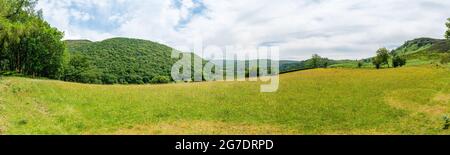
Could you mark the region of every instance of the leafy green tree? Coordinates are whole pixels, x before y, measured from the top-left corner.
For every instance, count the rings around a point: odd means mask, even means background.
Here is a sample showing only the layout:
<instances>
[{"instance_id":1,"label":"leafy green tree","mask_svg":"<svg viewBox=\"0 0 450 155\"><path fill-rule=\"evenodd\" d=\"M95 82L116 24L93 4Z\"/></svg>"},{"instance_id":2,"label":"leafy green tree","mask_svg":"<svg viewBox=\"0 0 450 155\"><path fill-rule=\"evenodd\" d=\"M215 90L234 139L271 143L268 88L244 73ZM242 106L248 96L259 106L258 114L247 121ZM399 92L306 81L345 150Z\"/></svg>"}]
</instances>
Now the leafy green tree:
<instances>
[{"instance_id":1,"label":"leafy green tree","mask_svg":"<svg viewBox=\"0 0 450 155\"><path fill-rule=\"evenodd\" d=\"M305 69L306 68L326 68L330 65L334 65L332 64L336 63L327 58L324 58L318 55L319 54L314 54L311 59L309 59L304 62L306 65ZM282 66L281 69L283 66L282 64Z\"/></svg>"},{"instance_id":2,"label":"leafy green tree","mask_svg":"<svg viewBox=\"0 0 450 155\"><path fill-rule=\"evenodd\" d=\"M373 65L377 68L375 69L380 69L382 64L382 61L380 57L374 57L372 60Z\"/></svg>"},{"instance_id":3,"label":"leafy green tree","mask_svg":"<svg viewBox=\"0 0 450 155\"><path fill-rule=\"evenodd\" d=\"M376 67L376 68L380 69L382 65L388 65L389 68L389 60L390 56L389 54L389 50L385 48L382 48L378 49L376 53L377 53L376 59L374 61L374 65L376 64L380 66Z\"/></svg>"},{"instance_id":4,"label":"leafy green tree","mask_svg":"<svg viewBox=\"0 0 450 155\"><path fill-rule=\"evenodd\" d=\"M358 68L362 68L363 64L364 65L363 61L357 61L357 66Z\"/></svg>"},{"instance_id":5,"label":"leafy green tree","mask_svg":"<svg viewBox=\"0 0 450 155\"><path fill-rule=\"evenodd\" d=\"M118 82L118 80L116 76L112 74L103 74L102 77L102 82L105 84L114 84Z\"/></svg>"},{"instance_id":6,"label":"leafy green tree","mask_svg":"<svg viewBox=\"0 0 450 155\"><path fill-rule=\"evenodd\" d=\"M322 58L317 54L314 54L311 59L310 63L310 67L313 68L319 68L320 64Z\"/></svg>"},{"instance_id":7,"label":"leafy green tree","mask_svg":"<svg viewBox=\"0 0 450 155\"><path fill-rule=\"evenodd\" d=\"M0 65L0 69L7 71L13 71L22 74L53 78L57 79L61 77L63 70L63 58L65 46L62 41L63 33L52 27L42 19L42 11L37 11L34 9L37 2L36 0L0 0Z\"/></svg>"},{"instance_id":8,"label":"leafy green tree","mask_svg":"<svg viewBox=\"0 0 450 155\"><path fill-rule=\"evenodd\" d=\"M144 84L143 78L139 75L132 74L134 75L129 75L127 78L128 83L133 84Z\"/></svg>"},{"instance_id":9,"label":"leafy green tree","mask_svg":"<svg viewBox=\"0 0 450 155\"><path fill-rule=\"evenodd\" d=\"M442 54L441 58L440 63L446 65L444 64L448 64L450 61L450 54L449 53L446 53Z\"/></svg>"},{"instance_id":10,"label":"leafy green tree","mask_svg":"<svg viewBox=\"0 0 450 155\"><path fill-rule=\"evenodd\" d=\"M98 69L93 68L89 68L89 69L84 71L79 74L79 77L76 82L88 83L95 84L102 84L101 77L102 73L97 70Z\"/></svg>"},{"instance_id":11,"label":"leafy green tree","mask_svg":"<svg viewBox=\"0 0 450 155\"><path fill-rule=\"evenodd\" d=\"M450 18L446 19L449 21L446 23L446 27L448 28L445 34L445 38L450 41Z\"/></svg>"},{"instance_id":12,"label":"leafy green tree","mask_svg":"<svg viewBox=\"0 0 450 155\"><path fill-rule=\"evenodd\" d=\"M328 68L329 64L329 63L326 59L323 63L323 67L326 68Z\"/></svg>"},{"instance_id":13,"label":"leafy green tree","mask_svg":"<svg viewBox=\"0 0 450 155\"><path fill-rule=\"evenodd\" d=\"M94 83L99 84L101 83L102 73L94 66L92 64L88 59L88 58L82 55L78 54L73 54L71 57L69 62L67 66L65 67L63 79L66 81L78 82L87 83Z\"/></svg>"},{"instance_id":14,"label":"leafy green tree","mask_svg":"<svg viewBox=\"0 0 450 155\"><path fill-rule=\"evenodd\" d=\"M151 81L151 83L169 83L171 81L169 77L165 76L158 76L154 77Z\"/></svg>"},{"instance_id":15,"label":"leafy green tree","mask_svg":"<svg viewBox=\"0 0 450 155\"><path fill-rule=\"evenodd\" d=\"M393 67L401 67L405 65L406 65L406 59L400 56L396 55L392 58L392 61Z\"/></svg>"}]
</instances>

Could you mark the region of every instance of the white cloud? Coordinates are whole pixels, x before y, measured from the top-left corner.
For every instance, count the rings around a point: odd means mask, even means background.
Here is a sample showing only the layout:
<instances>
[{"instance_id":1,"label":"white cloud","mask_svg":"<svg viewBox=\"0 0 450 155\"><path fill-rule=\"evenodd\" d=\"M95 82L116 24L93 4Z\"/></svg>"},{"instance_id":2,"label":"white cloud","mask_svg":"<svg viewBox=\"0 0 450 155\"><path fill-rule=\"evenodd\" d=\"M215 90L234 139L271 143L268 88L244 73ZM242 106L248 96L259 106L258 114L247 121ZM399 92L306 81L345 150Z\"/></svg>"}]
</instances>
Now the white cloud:
<instances>
[{"instance_id":1,"label":"white cloud","mask_svg":"<svg viewBox=\"0 0 450 155\"><path fill-rule=\"evenodd\" d=\"M278 45L281 49L283 59L305 59L314 53L333 58L346 58L353 59L371 56L378 47L386 46L391 48L400 45L406 40L418 37L429 37L442 38L445 29L444 24L446 18L450 16L450 1L434 0L385 0L381 1L365 0L253 0L229 0L225 1L205 0L201 1L206 8L200 15L192 15L193 9L199 7L198 0L179 0L180 7L174 7L174 0L64 0L41 0L38 7L43 8L45 17L52 25L66 32L66 39L76 39L85 38L93 40L100 40L116 36L134 37L152 40L168 44L172 46L188 44L193 38L203 38L205 45L217 45L221 46L232 45ZM78 24L84 22L102 21L118 24L106 31L101 26L95 27ZM182 27L179 27L181 21L185 21ZM96 15L88 11L96 10Z\"/></svg>"},{"instance_id":2,"label":"white cloud","mask_svg":"<svg viewBox=\"0 0 450 155\"><path fill-rule=\"evenodd\" d=\"M74 20L83 21L87 21L95 19L95 17L91 16L89 13L77 11L78 10L72 10L70 11L71 15L72 16L76 19Z\"/></svg>"}]
</instances>

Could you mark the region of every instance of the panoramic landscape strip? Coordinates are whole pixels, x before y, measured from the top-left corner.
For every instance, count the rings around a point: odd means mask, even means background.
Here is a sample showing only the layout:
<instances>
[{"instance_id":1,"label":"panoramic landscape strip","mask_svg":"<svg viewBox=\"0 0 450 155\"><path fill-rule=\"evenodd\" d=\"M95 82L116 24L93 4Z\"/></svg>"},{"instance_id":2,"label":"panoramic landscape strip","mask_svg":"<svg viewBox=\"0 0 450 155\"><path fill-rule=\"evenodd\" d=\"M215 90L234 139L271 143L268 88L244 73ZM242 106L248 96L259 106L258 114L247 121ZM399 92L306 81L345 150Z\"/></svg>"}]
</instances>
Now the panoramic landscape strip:
<instances>
[{"instance_id":1,"label":"panoramic landscape strip","mask_svg":"<svg viewBox=\"0 0 450 155\"><path fill-rule=\"evenodd\" d=\"M419 36L394 47L387 43L371 50L371 56L355 59L339 59L312 53L302 54L307 59L285 59L284 45L259 44L227 46L208 44L205 39L200 46L188 44L183 48L139 37L108 37L98 40L67 38L67 34L47 21L44 4L34 0L0 0L0 135L337 135L450 135L450 19L443 19L437 25L448 30L441 32L441 39ZM189 1L195 4L190 12L212 6L196 1ZM173 8L182 7L184 3L168 3ZM85 16L77 13L79 21ZM174 29L181 31L182 25Z\"/></svg>"}]
</instances>

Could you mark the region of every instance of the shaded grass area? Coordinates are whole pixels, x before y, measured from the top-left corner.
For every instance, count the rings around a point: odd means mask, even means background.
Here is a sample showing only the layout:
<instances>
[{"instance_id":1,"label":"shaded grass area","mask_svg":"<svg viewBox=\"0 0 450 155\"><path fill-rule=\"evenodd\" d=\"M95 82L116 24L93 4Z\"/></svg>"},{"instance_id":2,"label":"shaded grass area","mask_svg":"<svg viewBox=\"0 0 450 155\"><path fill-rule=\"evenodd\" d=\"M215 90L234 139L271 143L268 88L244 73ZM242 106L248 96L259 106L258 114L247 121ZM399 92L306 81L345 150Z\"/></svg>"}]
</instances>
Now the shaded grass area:
<instances>
[{"instance_id":1,"label":"shaded grass area","mask_svg":"<svg viewBox=\"0 0 450 155\"><path fill-rule=\"evenodd\" d=\"M0 134L450 134L449 130L442 130L443 116L450 114L448 101L450 93L450 70L446 68L439 68L426 66L392 69L319 69L290 73L281 75L279 91L275 93L259 93L261 82L212 82L181 84L127 86L117 85L110 86L78 84L47 80L40 80L10 77L0 80Z\"/></svg>"}]
</instances>

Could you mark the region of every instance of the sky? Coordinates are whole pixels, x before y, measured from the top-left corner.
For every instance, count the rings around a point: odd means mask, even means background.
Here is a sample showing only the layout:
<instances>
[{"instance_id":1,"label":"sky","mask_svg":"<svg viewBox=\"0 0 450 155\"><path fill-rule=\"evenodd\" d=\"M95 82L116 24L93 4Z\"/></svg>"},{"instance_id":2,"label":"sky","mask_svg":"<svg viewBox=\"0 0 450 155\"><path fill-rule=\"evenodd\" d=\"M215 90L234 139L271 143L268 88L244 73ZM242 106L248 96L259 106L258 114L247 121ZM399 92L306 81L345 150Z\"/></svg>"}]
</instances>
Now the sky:
<instances>
[{"instance_id":1,"label":"sky","mask_svg":"<svg viewBox=\"0 0 450 155\"><path fill-rule=\"evenodd\" d=\"M292 60L304 60L316 53L322 56L335 59L359 59L373 56L378 48L385 47L392 49L399 46L408 40L421 37L443 38L446 19L450 17L450 1L445 0L304 0L40 0L36 8L44 10L44 18L53 26L65 32L65 39L86 39L97 41L115 37L123 37L144 39L158 42L174 47L191 45L194 40L202 40L204 46L212 45L221 47L230 46L256 47L261 46L276 46L280 48L281 59Z\"/></svg>"}]
</instances>

